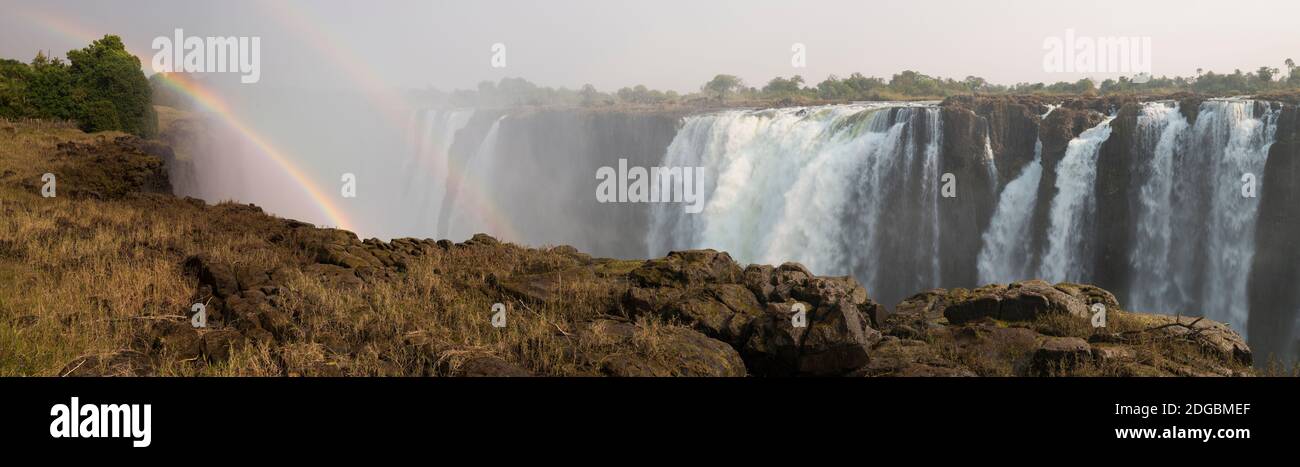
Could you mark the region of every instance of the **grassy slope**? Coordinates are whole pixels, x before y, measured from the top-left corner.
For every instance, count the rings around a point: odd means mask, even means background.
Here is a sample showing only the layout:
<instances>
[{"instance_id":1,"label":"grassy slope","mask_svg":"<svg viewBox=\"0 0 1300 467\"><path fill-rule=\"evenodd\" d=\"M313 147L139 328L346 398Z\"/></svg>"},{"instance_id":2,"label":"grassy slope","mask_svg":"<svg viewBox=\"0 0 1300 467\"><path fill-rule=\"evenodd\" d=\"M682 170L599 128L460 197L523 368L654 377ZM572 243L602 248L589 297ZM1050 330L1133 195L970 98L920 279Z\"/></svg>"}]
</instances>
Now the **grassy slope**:
<instances>
[{"instance_id":1,"label":"grassy slope","mask_svg":"<svg viewBox=\"0 0 1300 467\"><path fill-rule=\"evenodd\" d=\"M642 319L630 345L612 345L598 336L559 339L612 307L621 287L603 280L564 285L565 303L546 306L512 302L511 325L502 331L489 325L491 304L502 299L488 282L519 272L541 272L571 267L575 261L568 249L538 250L505 245L437 251L411 260L407 272L340 286L327 275L313 273L311 252L267 239L269 232L286 231L288 222L236 204L210 206L162 195L132 195L119 199L100 200L63 194L75 190L77 181L61 175L58 198L39 196L40 175L84 162L57 157L58 141L104 142L121 134L84 134L74 128L43 124L0 122L0 175L0 246L0 375L59 375L90 357L98 373L130 372L113 365L154 337L151 324L183 321L198 293L196 280L183 271L182 262L191 255L206 254L215 262L267 270L286 267L280 307L291 311L301 331L275 343L254 341L236 350L227 361L207 362L205 358L161 359L148 374L170 375L401 374L454 373L458 361L489 355L536 373L566 375L599 373L599 360L629 354L651 360L674 358L656 348L659 329L678 327ZM639 261L601 266L628 269Z\"/></svg>"}]
</instances>

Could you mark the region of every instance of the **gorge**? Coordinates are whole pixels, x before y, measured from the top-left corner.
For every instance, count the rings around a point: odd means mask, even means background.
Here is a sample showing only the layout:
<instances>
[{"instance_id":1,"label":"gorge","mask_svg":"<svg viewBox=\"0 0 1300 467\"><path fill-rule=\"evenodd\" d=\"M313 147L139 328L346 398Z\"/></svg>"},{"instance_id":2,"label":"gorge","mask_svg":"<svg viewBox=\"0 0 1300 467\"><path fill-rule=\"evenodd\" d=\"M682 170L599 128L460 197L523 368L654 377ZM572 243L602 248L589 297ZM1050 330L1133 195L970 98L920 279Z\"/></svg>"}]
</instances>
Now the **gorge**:
<instances>
[{"instance_id":1,"label":"gorge","mask_svg":"<svg viewBox=\"0 0 1300 467\"><path fill-rule=\"evenodd\" d=\"M710 248L731 252L741 264L798 261L817 274L854 276L881 303L894 305L916 291L936 287L966 287L1031 279L1094 283L1114 292L1129 309L1212 318L1227 323L1247 337L1259 355L1287 358L1296 354L1300 227L1295 104L1264 99L1183 97L1156 101L1111 97L1048 102L1033 98L966 97L923 103L869 103L769 109L727 109L705 112L669 110L429 110L412 113L416 129L405 202L415 212L408 236L459 239L480 232L530 244L568 244L597 255L629 258L661 256L675 250ZM599 204L592 194L597 169L623 158L633 166L704 167L704 211L693 215L672 204ZM947 199L939 193L945 173L954 175L956 196ZM1244 180L1258 181L1258 197L1242 196ZM466 187L486 178L494 179L490 191ZM458 206L492 206L487 211Z\"/></svg>"}]
</instances>

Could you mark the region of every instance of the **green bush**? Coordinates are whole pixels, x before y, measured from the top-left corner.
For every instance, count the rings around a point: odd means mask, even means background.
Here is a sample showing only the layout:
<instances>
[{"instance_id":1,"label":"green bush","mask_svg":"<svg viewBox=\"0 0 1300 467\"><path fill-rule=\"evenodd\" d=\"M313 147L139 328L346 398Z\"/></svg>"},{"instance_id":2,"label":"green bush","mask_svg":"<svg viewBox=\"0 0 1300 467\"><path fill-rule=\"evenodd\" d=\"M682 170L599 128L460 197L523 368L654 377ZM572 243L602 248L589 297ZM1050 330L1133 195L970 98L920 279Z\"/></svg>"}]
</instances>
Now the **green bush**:
<instances>
[{"instance_id":1,"label":"green bush","mask_svg":"<svg viewBox=\"0 0 1300 467\"><path fill-rule=\"evenodd\" d=\"M116 130L147 137L157 133L157 117L151 102L151 88L141 69L140 60L129 53L118 36L107 35L84 48L67 52L68 62L39 53L29 65L13 60L0 60L0 116L11 118L43 118L75 120L84 131Z\"/></svg>"}]
</instances>

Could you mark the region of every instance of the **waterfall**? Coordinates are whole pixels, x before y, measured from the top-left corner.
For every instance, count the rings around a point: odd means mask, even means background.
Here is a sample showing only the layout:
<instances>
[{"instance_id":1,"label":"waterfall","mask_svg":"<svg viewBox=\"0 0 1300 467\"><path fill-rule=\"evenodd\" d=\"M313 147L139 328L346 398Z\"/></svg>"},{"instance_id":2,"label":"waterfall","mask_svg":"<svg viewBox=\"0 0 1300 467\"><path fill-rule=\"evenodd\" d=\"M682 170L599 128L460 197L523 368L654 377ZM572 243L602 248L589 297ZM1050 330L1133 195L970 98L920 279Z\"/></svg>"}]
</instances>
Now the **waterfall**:
<instances>
[{"instance_id":1,"label":"waterfall","mask_svg":"<svg viewBox=\"0 0 1300 467\"><path fill-rule=\"evenodd\" d=\"M989 176L991 191L996 193L999 182L999 178L994 151L992 147L991 139L987 130L986 131L984 146L984 156Z\"/></svg>"},{"instance_id":2,"label":"waterfall","mask_svg":"<svg viewBox=\"0 0 1300 467\"><path fill-rule=\"evenodd\" d=\"M854 275L885 303L939 283L941 110L928 105L875 104L765 110L738 110L688 117L663 159L666 166L704 167L706 204L702 213L691 215L672 205L652 206L652 227L648 242L653 256L684 248L713 248L728 251L741 262L776 263L798 260L817 274Z\"/></svg>"},{"instance_id":3,"label":"waterfall","mask_svg":"<svg viewBox=\"0 0 1300 467\"><path fill-rule=\"evenodd\" d=\"M1185 142L1184 135L1189 125L1177 104L1154 103L1144 105L1137 121L1133 154L1138 166L1134 176L1143 181L1137 194L1134 241L1130 259L1132 274L1129 298L1131 307L1140 310L1153 310L1176 303L1186 306L1186 300L1176 300L1169 295L1175 287L1170 278L1178 274L1169 270L1172 231L1171 212L1175 154ZM1147 157L1145 164L1140 161Z\"/></svg>"},{"instance_id":4,"label":"waterfall","mask_svg":"<svg viewBox=\"0 0 1300 467\"><path fill-rule=\"evenodd\" d=\"M1148 158L1147 167L1133 183L1140 187L1136 239L1131 259L1135 274L1130 286L1135 308L1205 316L1229 324L1244 335L1248 312L1246 285L1255 250L1255 227L1258 199L1242 195L1245 175L1254 175L1257 186L1262 180L1264 164L1276 130L1277 112L1266 105L1251 100L1223 99L1202 102L1194 125L1189 125L1176 107L1156 103L1147 105L1140 120L1136 156Z\"/></svg>"},{"instance_id":5,"label":"waterfall","mask_svg":"<svg viewBox=\"0 0 1300 467\"><path fill-rule=\"evenodd\" d=\"M1097 157L1102 144L1109 138L1111 131L1111 116L1097 126L1085 131L1069 142L1064 156L1057 166L1056 194L1051 202L1047 249L1039 269L1039 277L1052 281L1081 281L1089 279L1091 259L1087 258L1089 233L1085 227L1088 219L1095 214L1096 198L1094 187L1097 171Z\"/></svg>"},{"instance_id":6,"label":"waterfall","mask_svg":"<svg viewBox=\"0 0 1300 467\"><path fill-rule=\"evenodd\" d=\"M409 229L416 234L431 235L437 231L437 222L448 185L448 178L452 176L450 152L456 133L465 127L473 116L474 110L427 110L423 114L419 133L413 143L415 152L404 162L401 173L406 177L402 193L404 202L411 204L406 212L417 213L411 216Z\"/></svg>"},{"instance_id":7,"label":"waterfall","mask_svg":"<svg viewBox=\"0 0 1300 467\"><path fill-rule=\"evenodd\" d=\"M1043 170L1041 158L1042 144L1040 140L1035 142L1035 155L1032 161L1023 168L1020 174L1003 189L988 229L982 237L983 244L978 259L978 276L980 284L1009 282L1032 277L1032 256L1030 237L1030 225L1037 199L1037 192Z\"/></svg>"},{"instance_id":8,"label":"waterfall","mask_svg":"<svg viewBox=\"0 0 1300 467\"><path fill-rule=\"evenodd\" d=\"M453 171L459 170L459 176L453 172L447 177L446 192L439 211L437 225L439 238L467 238L477 232L492 232L496 219L490 218L494 213L487 210L494 209L495 201L489 198L494 188L491 184L492 176L500 169L497 153L497 143L501 122L507 118L503 115L495 120L471 158L461 167L456 167L456 163L449 163ZM471 193L464 192L472 189Z\"/></svg>"}]
</instances>

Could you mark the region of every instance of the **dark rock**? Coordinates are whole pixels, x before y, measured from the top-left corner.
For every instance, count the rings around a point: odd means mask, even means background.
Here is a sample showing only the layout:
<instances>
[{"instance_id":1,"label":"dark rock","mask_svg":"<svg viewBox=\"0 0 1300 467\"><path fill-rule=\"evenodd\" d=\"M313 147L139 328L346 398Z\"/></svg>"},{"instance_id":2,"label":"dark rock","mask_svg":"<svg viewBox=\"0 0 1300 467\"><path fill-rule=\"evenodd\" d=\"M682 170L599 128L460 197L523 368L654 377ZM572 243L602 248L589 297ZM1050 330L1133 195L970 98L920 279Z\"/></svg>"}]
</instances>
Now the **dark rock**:
<instances>
[{"instance_id":1,"label":"dark rock","mask_svg":"<svg viewBox=\"0 0 1300 467\"><path fill-rule=\"evenodd\" d=\"M710 250L673 251L664 258L646 261L642 266L632 271L629 276L633 283L642 287L680 287L684 288L706 284L731 283L738 283L742 275L742 270L727 253Z\"/></svg>"},{"instance_id":2,"label":"dark rock","mask_svg":"<svg viewBox=\"0 0 1300 467\"><path fill-rule=\"evenodd\" d=\"M494 246L501 243L495 238L489 235L482 233L478 233L473 235L470 239L462 243L463 246Z\"/></svg>"},{"instance_id":3,"label":"dark rock","mask_svg":"<svg viewBox=\"0 0 1300 467\"><path fill-rule=\"evenodd\" d=\"M183 262L182 267L186 273L197 278L200 286L211 286L212 293L217 296L223 298L236 294L240 290L237 278L232 268L228 264L214 262L211 257L205 254L191 255Z\"/></svg>"},{"instance_id":4,"label":"dark rock","mask_svg":"<svg viewBox=\"0 0 1300 467\"><path fill-rule=\"evenodd\" d=\"M1040 374L1049 375L1064 374L1078 365L1090 359L1092 350L1089 344L1083 339L1076 337L1043 337L1033 357L1034 369Z\"/></svg>"},{"instance_id":5,"label":"dark rock","mask_svg":"<svg viewBox=\"0 0 1300 467\"><path fill-rule=\"evenodd\" d=\"M589 268L579 267L562 271L514 276L498 282L498 286L509 295L536 303L544 303L553 301L562 296L565 283L571 285L592 280L595 276Z\"/></svg>"},{"instance_id":6,"label":"dark rock","mask_svg":"<svg viewBox=\"0 0 1300 467\"><path fill-rule=\"evenodd\" d=\"M841 375L867 364L870 347L880 340L881 336L879 332L871 328L856 307L846 300L820 304L810 315L808 331L804 336L800 353L798 371L802 374L821 376Z\"/></svg>"},{"instance_id":7,"label":"dark rock","mask_svg":"<svg viewBox=\"0 0 1300 467\"><path fill-rule=\"evenodd\" d=\"M923 341L890 337L885 337L871 349L871 354L867 365L853 372L853 376L873 376L916 377L931 376L944 377L977 376L975 373L942 356L931 346Z\"/></svg>"},{"instance_id":8,"label":"dark rock","mask_svg":"<svg viewBox=\"0 0 1300 467\"><path fill-rule=\"evenodd\" d=\"M794 307L797 302L767 303L765 314L753 320L751 334L742 351L745 361L751 373L761 376L773 376L792 375L798 372L799 361L804 337L809 327L795 327L791 321L795 313ZM807 315L812 308L806 302L803 306Z\"/></svg>"},{"instance_id":9,"label":"dark rock","mask_svg":"<svg viewBox=\"0 0 1300 467\"><path fill-rule=\"evenodd\" d=\"M703 289L689 294L668 305L662 313L665 317L678 320L692 326L706 335L729 343L737 347L743 346L749 334L751 321L762 314L762 307L752 293L746 287L736 284L709 285Z\"/></svg>"},{"instance_id":10,"label":"dark rock","mask_svg":"<svg viewBox=\"0 0 1300 467\"><path fill-rule=\"evenodd\" d=\"M1086 318L1091 316L1087 304L1082 300L1040 280L1013 283L1008 286L992 285L970 291L970 295L947 306L944 310L944 316L952 323L959 324L982 318L989 318L1007 321L1027 321L1032 320L1044 314L1055 313L1066 314Z\"/></svg>"}]
</instances>

